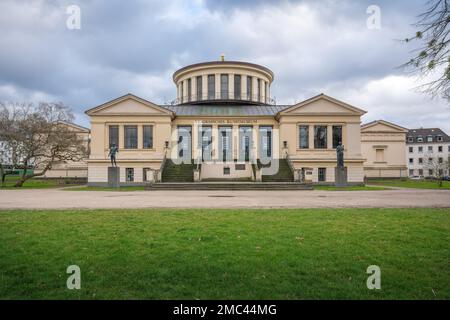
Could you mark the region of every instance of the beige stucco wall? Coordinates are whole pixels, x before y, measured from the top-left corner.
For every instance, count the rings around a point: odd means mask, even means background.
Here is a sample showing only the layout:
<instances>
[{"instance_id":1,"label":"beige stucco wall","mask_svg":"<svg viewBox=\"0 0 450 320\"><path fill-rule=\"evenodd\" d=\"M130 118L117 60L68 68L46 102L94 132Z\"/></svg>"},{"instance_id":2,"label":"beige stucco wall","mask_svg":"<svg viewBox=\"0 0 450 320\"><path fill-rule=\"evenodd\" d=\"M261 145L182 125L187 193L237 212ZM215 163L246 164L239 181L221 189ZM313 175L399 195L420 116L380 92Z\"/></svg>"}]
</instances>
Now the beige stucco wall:
<instances>
[{"instance_id":1,"label":"beige stucco wall","mask_svg":"<svg viewBox=\"0 0 450 320\"><path fill-rule=\"evenodd\" d=\"M212 127L212 138L213 160L218 160L219 156L217 151L219 146L218 131L219 126L232 126L232 147L233 159L238 159L239 143L239 126L252 126L252 154L258 154L259 142L259 126L273 126L273 144L272 149L274 158L285 158L288 153L296 169L309 168L313 171L313 182L317 182L318 174L318 168L327 168L326 182L334 182L334 169L336 165L336 153L332 146L332 125L341 125L343 129L343 143L345 147L345 161L348 171L348 181L352 183L362 183L364 176L363 162L364 158L361 152L361 133L360 120L361 112L349 109L327 100L318 99L305 106L282 113L277 117L271 116L209 117L176 116L145 103L134 100L126 99L91 113L91 152L88 163L89 169L89 182L98 183L107 183L107 175L109 143L108 130L109 125L119 125L119 152L116 159L122 171L126 168L135 168L135 182L142 182L142 168L148 168L159 169L166 151L168 158L175 158L177 153L178 126L192 126L192 156L195 160L199 154L198 141L198 127L203 125ZM124 125L138 125L138 148L131 150L124 149ZM314 149L314 125L326 125L328 129L328 149ZM142 149L142 125L153 125L153 149ZM309 137L309 149L299 149L299 125L308 125L310 130ZM125 182L125 171L121 172L121 182ZM165 150L165 141L169 141L169 148ZM284 148L283 141L287 141L287 148Z\"/></svg>"},{"instance_id":2,"label":"beige stucco wall","mask_svg":"<svg viewBox=\"0 0 450 320\"><path fill-rule=\"evenodd\" d=\"M236 64L229 62L225 62L219 65L202 65L189 68L177 74L174 78L177 90L177 97L181 103L188 102L188 79L191 79L191 97L190 101L207 100L207 95L208 89L207 85L208 81L208 75L215 75L215 99L221 99L220 94L221 90L220 83L220 74L228 74L228 90L229 94L228 99L233 100L235 91L234 84L234 75L241 75L241 92L242 100L246 100L247 92L247 76L252 77L252 96L250 100L257 101L257 79L261 79L261 101L266 101L265 98L270 96L270 86L273 80L272 75L264 70L255 66ZM196 78L202 76L202 97L196 97L197 87ZM266 91L267 84L267 93Z\"/></svg>"},{"instance_id":3,"label":"beige stucco wall","mask_svg":"<svg viewBox=\"0 0 450 320\"><path fill-rule=\"evenodd\" d=\"M392 177L407 177L407 170L405 153L406 147L406 131L401 129L397 128L381 123L378 123L367 128L362 128L361 145L362 152L366 160L364 163L364 173L367 178L380 177L387 178ZM379 153L377 160L377 149Z\"/></svg>"}]
</instances>

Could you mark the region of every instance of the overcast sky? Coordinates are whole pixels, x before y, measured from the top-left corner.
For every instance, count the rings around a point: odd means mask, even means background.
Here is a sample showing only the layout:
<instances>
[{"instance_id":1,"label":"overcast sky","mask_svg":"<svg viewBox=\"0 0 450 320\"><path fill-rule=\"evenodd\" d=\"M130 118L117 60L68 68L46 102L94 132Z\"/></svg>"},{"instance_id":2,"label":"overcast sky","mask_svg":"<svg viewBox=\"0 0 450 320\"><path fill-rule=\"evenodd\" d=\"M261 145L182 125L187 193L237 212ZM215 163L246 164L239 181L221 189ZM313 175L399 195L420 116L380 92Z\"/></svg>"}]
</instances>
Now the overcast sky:
<instances>
[{"instance_id":1,"label":"overcast sky","mask_svg":"<svg viewBox=\"0 0 450 320\"><path fill-rule=\"evenodd\" d=\"M385 119L406 127L440 127L450 134L450 108L448 103L439 99L433 100L413 90L420 83L397 66L409 60L413 47L397 41L415 33L412 25L425 7L426 0L355 1L337 0L310 1L230 0L129 0L59 1L55 0L25 1L1 0L0 8L0 100L15 101L61 101L74 108L78 124L89 125L85 110L130 92L156 103L162 104L175 98L176 88L172 81L172 74L176 69L189 64L219 59L221 53L225 53L227 60L239 60L261 64L273 70L275 77L271 92L278 104L289 104L301 101L322 92L368 111L363 120ZM67 6L77 4L81 10L81 29L67 29ZM378 5L381 10L381 29L367 29L366 20L371 15L366 12L369 5Z\"/></svg>"}]
</instances>

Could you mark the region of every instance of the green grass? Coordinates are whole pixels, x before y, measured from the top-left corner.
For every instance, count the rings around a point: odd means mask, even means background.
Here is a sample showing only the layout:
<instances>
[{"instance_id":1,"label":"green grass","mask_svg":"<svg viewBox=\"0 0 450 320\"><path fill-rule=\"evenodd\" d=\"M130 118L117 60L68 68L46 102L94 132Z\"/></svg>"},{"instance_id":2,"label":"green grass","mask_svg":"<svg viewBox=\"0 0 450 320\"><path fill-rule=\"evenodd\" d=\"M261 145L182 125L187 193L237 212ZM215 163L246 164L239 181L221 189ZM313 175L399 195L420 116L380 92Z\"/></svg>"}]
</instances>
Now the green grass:
<instances>
[{"instance_id":1,"label":"green grass","mask_svg":"<svg viewBox=\"0 0 450 320\"><path fill-rule=\"evenodd\" d=\"M78 187L73 187L65 189L63 190L70 191L144 191L144 186L123 186L119 188L102 187L84 186L80 186Z\"/></svg>"},{"instance_id":2,"label":"green grass","mask_svg":"<svg viewBox=\"0 0 450 320\"><path fill-rule=\"evenodd\" d=\"M17 176L11 177L7 176L5 180L5 186L3 187L0 186L0 190L5 189L34 189L57 188L72 185L74 184L69 184L65 183L65 179L45 179L33 178L26 181L21 188L17 188L14 186L19 178Z\"/></svg>"},{"instance_id":3,"label":"green grass","mask_svg":"<svg viewBox=\"0 0 450 320\"><path fill-rule=\"evenodd\" d=\"M378 185L394 187L410 188L429 189L450 189L450 181L443 181L442 187L440 188L437 181L427 180L422 180L400 179L391 179L393 180L385 179L381 179L377 180L368 180L368 184L374 185Z\"/></svg>"},{"instance_id":4,"label":"green grass","mask_svg":"<svg viewBox=\"0 0 450 320\"><path fill-rule=\"evenodd\" d=\"M387 190L389 189L381 186L352 186L344 187L340 188L335 186L321 185L316 185L318 186L314 186L314 190L338 191L368 191L383 190Z\"/></svg>"},{"instance_id":5,"label":"green grass","mask_svg":"<svg viewBox=\"0 0 450 320\"><path fill-rule=\"evenodd\" d=\"M65 211L0 211L0 299L6 299L262 299L450 299L450 209L350 209L262 210L105 210ZM66 268L73 264L81 267L81 290L66 290ZM368 290L366 286L368 265L378 265L381 269L381 290Z\"/></svg>"}]
</instances>

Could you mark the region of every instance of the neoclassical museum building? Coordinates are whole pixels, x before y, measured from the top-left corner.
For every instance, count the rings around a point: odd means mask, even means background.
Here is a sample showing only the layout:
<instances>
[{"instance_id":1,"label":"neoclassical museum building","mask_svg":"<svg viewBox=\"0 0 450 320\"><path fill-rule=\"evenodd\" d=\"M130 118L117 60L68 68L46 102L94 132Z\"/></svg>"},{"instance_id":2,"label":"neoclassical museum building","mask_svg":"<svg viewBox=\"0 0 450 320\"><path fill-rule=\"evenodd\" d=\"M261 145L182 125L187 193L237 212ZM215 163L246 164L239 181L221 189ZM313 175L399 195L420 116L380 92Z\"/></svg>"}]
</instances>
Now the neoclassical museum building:
<instances>
[{"instance_id":1,"label":"neoclassical museum building","mask_svg":"<svg viewBox=\"0 0 450 320\"><path fill-rule=\"evenodd\" d=\"M177 70L173 75L177 93L176 101L168 105L158 105L130 93L85 111L91 120L91 133L90 154L88 161L88 184L101 186L107 184L110 161L108 155L111 146L118 146L117 162L120 172L120 185L136 185L150 183L232 181L262 183L266 182L305 183L333 183L335 179L336 148L341 141L345 148L345 163L349 183L360 184L364 179L364 158L361 153L361 117L366 111L323 94L318 95L293 105L277 105L271 98L271 85L274 80L273 71L254 63L221 60L190 65Z\"/></svg>"}]
</instances>

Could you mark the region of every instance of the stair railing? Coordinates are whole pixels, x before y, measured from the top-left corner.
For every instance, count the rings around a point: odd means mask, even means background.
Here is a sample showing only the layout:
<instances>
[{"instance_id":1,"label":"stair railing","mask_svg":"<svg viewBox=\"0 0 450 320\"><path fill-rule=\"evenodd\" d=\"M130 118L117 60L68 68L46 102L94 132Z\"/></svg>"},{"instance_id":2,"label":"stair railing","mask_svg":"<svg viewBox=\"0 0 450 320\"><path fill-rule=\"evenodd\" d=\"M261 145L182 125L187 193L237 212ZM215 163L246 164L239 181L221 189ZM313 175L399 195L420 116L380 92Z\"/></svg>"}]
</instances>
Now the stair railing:
<instances>
[{"instance_id":1,"label":"stair railing","mask_svg":"<svg viewBox=\"0 0 450 320\"><path fill-rule=\"evenodd\" d=\"M293 165L289 155L287 151L286 153L286 157L285 158L289 168L294 178L294 180L295 182L300 181L300 170L295 169L294 165Z\"/></svg>"},{"instance_id":2,"label":"stair railing","mask_svg":"<svg viewBox=\"0 0 450 320\"><path fill-rule=\"evenodd\" d=\"M161 163L160 168L157 170L155 170L155 182L161 182L162 180L162 175L167 159L167 150L164 151L163 159Z\"/></svg>"}]
</instances>

